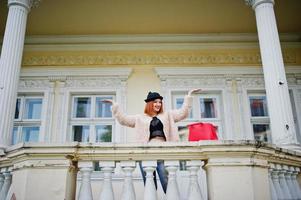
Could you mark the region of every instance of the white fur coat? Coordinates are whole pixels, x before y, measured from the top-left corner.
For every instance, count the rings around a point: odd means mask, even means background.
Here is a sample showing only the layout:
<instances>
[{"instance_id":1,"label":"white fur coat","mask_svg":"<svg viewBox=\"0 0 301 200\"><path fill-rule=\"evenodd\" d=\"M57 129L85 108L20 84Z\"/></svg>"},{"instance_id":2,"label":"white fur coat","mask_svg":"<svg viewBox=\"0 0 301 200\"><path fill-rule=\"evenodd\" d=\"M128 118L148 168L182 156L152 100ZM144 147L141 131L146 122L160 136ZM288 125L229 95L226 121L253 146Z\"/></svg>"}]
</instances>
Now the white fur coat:
<instances>
[{"instance_id":1,"label":"white fur coat","mask_svg":"<svg viewBox=\"0 0 301 200\"><path fill-rule=\"evenodd\" d=\"M168 111L165 111L157 116L161 121L163 125L163 130L166 137L166 141L178 141L179 139L177 127L175 123L184 119L188 116L192 103L192 96L185 96L183 105L180 109ZM130 127L135 128L137 136L137 142L149 142L149 131L150 122L153 118L145 114L133 115L125 115L119 108L118 104L114 103L112 107L112 112L114 116L118 121L122 125Z\"/></svg>"}]
</instances>

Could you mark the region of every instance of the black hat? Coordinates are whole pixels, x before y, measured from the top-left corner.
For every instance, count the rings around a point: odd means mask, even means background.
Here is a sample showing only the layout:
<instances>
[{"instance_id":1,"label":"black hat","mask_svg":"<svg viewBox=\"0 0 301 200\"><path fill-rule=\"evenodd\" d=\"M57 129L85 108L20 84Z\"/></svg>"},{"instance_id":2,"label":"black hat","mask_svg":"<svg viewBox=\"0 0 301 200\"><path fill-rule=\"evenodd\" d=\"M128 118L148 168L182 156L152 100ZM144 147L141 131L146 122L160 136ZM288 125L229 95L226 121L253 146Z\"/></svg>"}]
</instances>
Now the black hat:
<instances>
[{"instance_id":1,"label":"black hat","mask_svg":"<svg viewBox=\"0 0 301 200\"><path fill-rule=\"evenodd\" d=\"M149 92L146 99L145 98L145 102L149 102L152 101L156 99L161 99L162 101L163 98L159 93L155 92Z\"/></svg>"}]
</instances>

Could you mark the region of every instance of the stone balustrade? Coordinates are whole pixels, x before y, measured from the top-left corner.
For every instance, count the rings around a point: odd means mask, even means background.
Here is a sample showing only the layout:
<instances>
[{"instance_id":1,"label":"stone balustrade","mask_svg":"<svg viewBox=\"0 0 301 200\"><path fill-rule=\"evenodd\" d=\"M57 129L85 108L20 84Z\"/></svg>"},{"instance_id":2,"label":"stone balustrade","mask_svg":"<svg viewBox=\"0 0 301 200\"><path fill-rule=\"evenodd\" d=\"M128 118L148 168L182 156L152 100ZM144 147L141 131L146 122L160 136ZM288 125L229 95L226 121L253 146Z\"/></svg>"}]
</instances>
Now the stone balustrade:
<instances>
[{"instance_id":1,"label":"stone balustrade","mask_svg":"<svg viewBox=\"0 0 301 200\"><path fill-rule=\"evenodd\" d=\"M108 200L112 199L119 200L145 199L149 200L162 199L184 200L201 199L219 200L236 199L252 200L257 199L300 199L300 178L301 156L299 152L280 148L274 145L249 141L203 141L194 142L151 144L120 144L102 143L94 144L77 142L62 144L24 143L7 148L4 156L0 157L0 172L1 200L7 200L2 197L11 199L13 193L18 200L32 199L59 200L63 199L70 200L76 199L83 200ZM157 161L164 161L164 165L168 173L168 183L166 195L163 191L158 179L157 190L154 185L153 173L157 165ZM146 173L146 183L144 187L140 171L139 162Z\"/></svg>"},{"instance_id":2,"label":"stone balustrade","mask_svg":"<svg viewBox=\"0 0 301 200\"><path fill-rule=\"evenodd\" d=\"M7 195L8 195L11 184L12 179L12 175L11 172L12 168L8 167L10 168L6 167L8 168L1 168L0 173L0 200L6 200Z\"/></svg>"},{"instance_id":3,"label":"stone balustrade","mask_svg":"<svg viewBox=\"0 0 301 200\"><path fill-rule=\"evenodd\" d=\"M92 161L88 162L84 161L78 163L80 177L80 184L78 196L77 200L86 200L99 199L112 200L116 199L129 200L136 200L136 193L132 179L134 170L136 169L138 165L136 161L99 161L98 163L103 173L102 182L104 183L98 185L101 191L99 198L92 195L91 176L94 166ZM187 161L186 164L188 171L188 191L185 195L179 188L176 175L179 170L180 164L180 160L169 160L164 162L164 166L168 172L168 185L166 193L162 196L167 200L180 200L184 199L191 200L201 200L205 199L204 194L202 194L198 179L201 177L198 173L203 165L202 160L195 160ZM143 191L136 191L140 194L138 199L143 198L145 200L154 200L161 199L158 196L153 179L153 173L156 169L157 165L157 160L145 160L141 161L143 169L146 173L146 183ZM123 173L122 180L123 184L121 196L114 195L112 175L116 169L117 162L119 164ZM206 179L202 180L206 182ZM140 181L142 182L142 177Z\"/></svg>"},{"instance_id":4,"label":"stone balustrade","mask_svg":"<svg viewBox=\"0 0 301 200\"><path fill-rule=\"evenodd\" d=\"M269 170L269 178L271 197L272 200L284 199L289 200L294 200L301 199L301 192L299 184L297 180L297 176L300 172L300 168L298 167L291 166L274 163L270 163Z\"/></svg>"}]
</instances>

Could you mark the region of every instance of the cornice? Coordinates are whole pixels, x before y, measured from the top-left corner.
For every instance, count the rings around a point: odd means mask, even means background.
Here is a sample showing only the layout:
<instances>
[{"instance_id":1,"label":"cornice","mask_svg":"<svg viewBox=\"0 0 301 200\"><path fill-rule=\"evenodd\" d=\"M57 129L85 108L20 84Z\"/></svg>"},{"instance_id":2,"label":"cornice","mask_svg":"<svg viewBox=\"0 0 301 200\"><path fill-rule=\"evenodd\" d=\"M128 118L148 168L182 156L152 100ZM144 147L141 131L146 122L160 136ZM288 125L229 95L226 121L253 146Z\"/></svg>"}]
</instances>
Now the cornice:
<instances>
[{"instance_id":1,"label":"cornice","mask_svg":"<svg viewBox=\"0 0 301 200\"><path fill-rule=\"evenodd\" d=\"M259 52L242 52L220 53L173 53L157 53L153 53L139 54L140 53L134 54L117 53L110 55L105 54L91 55L24 55L22 66L76 66L106 65L104 66L113 65L182 65L225 65L229 64L240 65L259 65L261 62L261 60ZM284 51L283 55L285 64L297 64L297 57L296 52L292 50L293 51Z\"/></svg>"},{"instance_id":2,"label":"cornice","mask_svg":"<svg viewBox=\"0 0 301 200\"><path fill-rule=\"evenodd\" d=\"M50 35L38 35L26 36L25 41L25 45L38 44L112 44L149 43L212 43L239 42L237 43L246 42L258 42L258 37L256 33L222 33L218 34L154 34L120 35L60 35L56 36ZM300 34L284 33L279 33L280 40L286 42L295 42L300 41L301 36Z\"/></svg>"},{"instance_id":3,"label":"cornice","mask_svg":"<svg viewBox=\"0 0 301 200\"><path fill-rule=\"evenodd\" d=\"M240 34L204 34L168 35L146 35L95 35L89 36L85 35L75 36L30 36L26 37L24 51L27 52L54 51L62 52L63 51L115 51L122 50L126 51L133 50L190 50L213 49L259 49L257 34L250 34L242 33ZM293 47L301 47L300 41L301 35L299 34L280 34L281 45L286 48Z\"/></svg>"}]
</instances>

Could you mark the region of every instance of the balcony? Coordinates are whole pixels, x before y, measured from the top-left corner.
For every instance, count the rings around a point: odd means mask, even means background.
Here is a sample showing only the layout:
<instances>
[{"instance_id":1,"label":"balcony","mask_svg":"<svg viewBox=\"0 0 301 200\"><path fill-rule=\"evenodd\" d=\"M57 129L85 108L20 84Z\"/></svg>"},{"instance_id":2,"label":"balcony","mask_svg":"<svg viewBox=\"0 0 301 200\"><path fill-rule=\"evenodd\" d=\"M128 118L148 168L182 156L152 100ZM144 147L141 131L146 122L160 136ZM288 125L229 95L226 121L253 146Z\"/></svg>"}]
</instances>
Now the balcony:
<instances>
[{"instance_id":1,"label":"balcony","mask_svg":"<svg viewBox=\"0 0 301 200\"><path fill-rule=\"evenodd\" d=\"M113 199L124 199L128 200L137 199L153 200L158 199L186 200L203 199L219 200L236 199L301 199L301 193L298 181L300 182L301 154L297 152L279 148L273 145L251 141L202 141L198 142L137 144L135 143L121 144L101 143L97 144L77 143L77 142L62 144L21 143L6 149L6 155L0 158L0 199L11 199L13 195L17 199L29 199L33 200L40 199L64 199L68 200L75 199L83 200L102 199L108 200ZM156 191L152 175L158 160L163 160L165 167L168 172L168 185L166 195L162 190L159 179L157 180L158 186ZM139 164L140 162L146 174L146 186L143 185Z\"/></svg>"}]
</instances>

